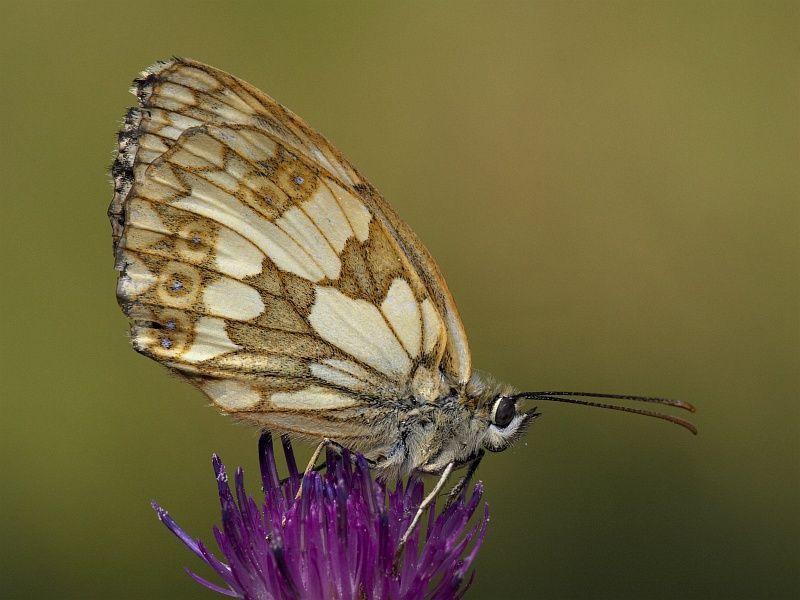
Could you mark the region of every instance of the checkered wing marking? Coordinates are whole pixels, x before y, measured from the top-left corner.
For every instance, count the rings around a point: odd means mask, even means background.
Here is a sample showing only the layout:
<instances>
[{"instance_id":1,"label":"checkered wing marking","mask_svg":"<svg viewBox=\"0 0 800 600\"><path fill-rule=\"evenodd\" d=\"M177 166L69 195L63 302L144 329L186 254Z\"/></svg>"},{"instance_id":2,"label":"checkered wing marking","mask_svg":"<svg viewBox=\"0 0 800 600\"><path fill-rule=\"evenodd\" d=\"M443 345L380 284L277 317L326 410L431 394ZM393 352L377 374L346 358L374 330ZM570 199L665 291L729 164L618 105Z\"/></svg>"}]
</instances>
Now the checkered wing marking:
<instances>
[{"instance_id":1,"label":"checkered wing marking","mask_svg":"<svg viewBox=\"0 0 800 600\"><path fill-rule=\"evenodd\" d=\"M311 437L330 435L357 444L371 433L365 407L415 394L435 400L444 382L464 382L469 376L469 351L455 306L437 267L421 243L378 194L321 135L260 91L225 73L199 63L178 59L152 66L136 80L134 90L142 105L127 114L113 171L116 191L110 208L121 307L132 320L131 339L136 350L176 370L201 388L221 410L252 421Z\"/></svg>"}]
</instances>

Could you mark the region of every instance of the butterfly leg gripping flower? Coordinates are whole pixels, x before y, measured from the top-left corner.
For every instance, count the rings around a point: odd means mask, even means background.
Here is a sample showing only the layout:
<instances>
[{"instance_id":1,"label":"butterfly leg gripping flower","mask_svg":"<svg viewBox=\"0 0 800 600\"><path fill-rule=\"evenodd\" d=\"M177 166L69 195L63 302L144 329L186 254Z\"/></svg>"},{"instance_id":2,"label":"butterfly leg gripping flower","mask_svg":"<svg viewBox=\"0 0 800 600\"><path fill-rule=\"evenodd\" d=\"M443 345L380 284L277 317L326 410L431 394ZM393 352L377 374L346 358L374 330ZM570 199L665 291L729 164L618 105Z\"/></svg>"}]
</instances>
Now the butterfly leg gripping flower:
<instances>
[{"instance_id":1,"label":"butterfly leg gripping flower","mask_svg":"<svg viewBox=\"0 0 800 600\"><path fill-rule=\"evenodd\" d=\"M449 463L445 468L433 489L425 498L419 506L408 528L401 538L398 552L401 552L427 507L434 501L446 483L454 467L454 463Z\"/></svg>"},{"instance_id":2,"label":"butterfly leg gripping flower","mask_svg":"<svg viewBox=\"0 0 800 600\"><path fill-rule=\"evenodd\" d=\"M459 498L469 484L485 454L485 450L479 450L474 459L469 462L467 468L466 472L459 480L449 493L447 502L445 506L447 507Z\"/></svg>"},{"instance_id":3,"label":"butterfly leg gripping flower","mask_svg":"<svg viewBox=\"0 0 800 600\"><path fill-rule=\"evenodd\" d=\"M331 444L331 440L328 438L323 438L317 446L312 454L312 455L304 472L303 478L295 496L295 502L299 500L302 494L302 483L311 472L313 471L320 454L325 447Z\"/></svg>"},{"instance_id":4,"label":"butterfly leg gripping flower","mask_svg":"<svg viewBox=\"0 0 800 600\"><path fill-rule=\"evenodd\" d=\"M435 500L451 474L455 466L454 463L450 463L441 474L434 488L423 501L420 505L411 523L401 539L397 552L397 559L401 555L405 544L408 539L417 525L428 505ZM465 490L477 469L485 453L482 449L476 455L468 464L466 473L463 475L449 493L445 506L446 509L454 502L461 498Z\"/></svg>"}]
</instances>

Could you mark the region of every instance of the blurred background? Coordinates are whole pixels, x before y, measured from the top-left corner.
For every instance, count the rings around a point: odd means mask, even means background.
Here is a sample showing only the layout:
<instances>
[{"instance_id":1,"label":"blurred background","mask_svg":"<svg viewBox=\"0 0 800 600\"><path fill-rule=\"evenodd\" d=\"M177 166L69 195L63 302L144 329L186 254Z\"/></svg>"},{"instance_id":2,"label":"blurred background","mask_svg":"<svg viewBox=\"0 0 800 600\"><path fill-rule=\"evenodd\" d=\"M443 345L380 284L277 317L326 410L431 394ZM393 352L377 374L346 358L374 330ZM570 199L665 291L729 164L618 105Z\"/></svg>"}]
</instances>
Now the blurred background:
<instances>
[{"instance_id":1,"label":"blurred background","mask_svg":"<svg viewBox=\"0 0 800 600\"><path fill-rule=\"evenodd\" d=\"M798 97L800 11L796 2L435 3L367 4L237 2L233 3L9 2L0 25L2 226L2 487L0 585L3 598L213 598L182 573L183 565L207 571L157 521L148 504L155 497L190 533L207 539L219 516L209 457L215 451L256 480L256 432L216 414L200 394L128 347L126 321L116 305L107 206L112 194L107 175L124 109L136 101L126 91L133 76L156 60L180 54L223 68L273 95L329 137L383 193L425 241L447 277L470 336L475 365L522 388L589 390L663 395L696 402L699 437L662 422L578 407L547 405L523 444L487 459L480 470L493 518L469 598L796 598L800 593L800 278L800 125Z\"/></svg>"}]
</instances>

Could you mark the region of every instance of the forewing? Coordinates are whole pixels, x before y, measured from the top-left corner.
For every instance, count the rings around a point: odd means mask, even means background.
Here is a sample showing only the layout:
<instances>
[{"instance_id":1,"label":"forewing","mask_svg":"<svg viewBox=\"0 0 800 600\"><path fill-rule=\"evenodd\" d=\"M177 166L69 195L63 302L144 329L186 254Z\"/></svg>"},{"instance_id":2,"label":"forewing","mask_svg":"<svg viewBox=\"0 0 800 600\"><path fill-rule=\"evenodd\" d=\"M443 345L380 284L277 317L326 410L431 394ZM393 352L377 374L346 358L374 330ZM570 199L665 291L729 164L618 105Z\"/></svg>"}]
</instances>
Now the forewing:
<instances>
[{"instance_id":1,"label":"forewing","mask_svg":"<svg viewBox=\"0 0 800 600\"><path fill-rule=\"evenodd\" d=\"M134 348L190 377L222 410L297 433L359 439L370 434L367 406L407 396L412 379L424 388L436 385L440 365L452 370L456 380L462 380L463 359L453 359L453 314L459 329L460 322L436 267L419 242L335 149L300 120L259 91L225 73L197 63L177 60L152 67L135 84L141 108L130 110L120 137L120 151L113 169L116 192L110 208L117 268L122 272L118 284L118 300L133 322L131 334Z\"/></svg>"}]
</instances>

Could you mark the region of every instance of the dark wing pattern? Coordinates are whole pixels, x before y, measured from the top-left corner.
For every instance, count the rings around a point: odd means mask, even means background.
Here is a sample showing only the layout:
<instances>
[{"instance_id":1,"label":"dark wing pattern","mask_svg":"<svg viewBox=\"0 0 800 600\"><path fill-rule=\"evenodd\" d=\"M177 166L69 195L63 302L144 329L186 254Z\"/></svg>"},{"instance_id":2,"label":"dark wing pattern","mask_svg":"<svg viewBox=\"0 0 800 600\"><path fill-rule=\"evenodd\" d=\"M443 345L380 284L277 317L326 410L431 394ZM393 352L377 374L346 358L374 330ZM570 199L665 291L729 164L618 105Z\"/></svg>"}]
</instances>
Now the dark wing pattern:
<instances>
[{"instance_id":1,"label":"dark wing pattern","mask_svg":"<svg viewBox=\"0 0 800 600\"><path fill-rule=\"evenodd\" d=\"M150 67L134 84L140 107L129 110L119 142L119 153L113 168L115 194L110 207L120 304L132 322L131 337L135 349L181 373L203 390L222 411L265 425L314 438L333 435L357 446L372 435L364 407L414 395L434 402L444 386L469 380L471 358L456 307L437 267L419 240L369 184L320 134L262 92L222 71L192 61L177 59Z\"/></svg>"}]
</instances>

